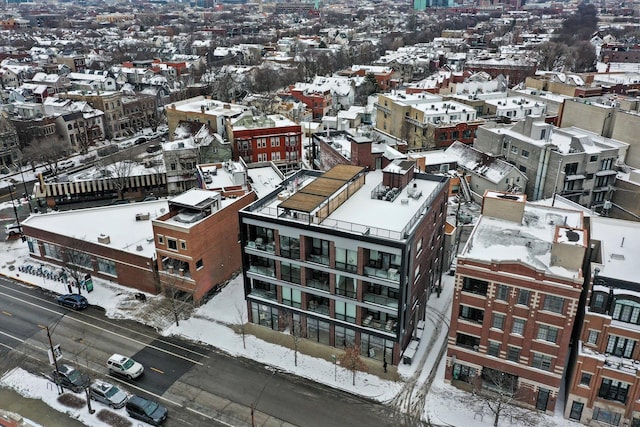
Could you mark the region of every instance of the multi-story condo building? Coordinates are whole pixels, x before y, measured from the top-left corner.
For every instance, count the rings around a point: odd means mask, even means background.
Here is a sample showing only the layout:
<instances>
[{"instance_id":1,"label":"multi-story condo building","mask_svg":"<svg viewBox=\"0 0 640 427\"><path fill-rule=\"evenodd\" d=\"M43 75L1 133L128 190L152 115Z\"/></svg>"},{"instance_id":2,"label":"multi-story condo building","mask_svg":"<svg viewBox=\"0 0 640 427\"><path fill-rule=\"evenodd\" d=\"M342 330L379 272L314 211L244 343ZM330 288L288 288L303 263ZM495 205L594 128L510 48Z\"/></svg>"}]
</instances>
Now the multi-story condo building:
<instances>
[{"instance_id":1,"label":"multi-story condo building","mask_svg":"<svg viewBox=\"0 0 640 427\"><path fill-rule=\"evenodd\" d=\"M583 212L526 204L526 196L497 192L485 192L482 208L482 212L463 250L457 257L455 286L448 342L445 380L469 390L487 389L511 394L524 404L545 411L554 412L569 356L571 337L583 285L582 267L587 245L587 233L583 225Z\"/></svg>"},{"instance_id":2,"label":"multi-story condo building","mask_svg":"<svg viewBox=\"0 0 640 427\"><path fill-rule=\"evenodd\" d=\"M485 121L477 119L477 110L471 106L453 101L442 101L441 97L426 93L412 94L399 93L382 95L378 97L376 127L378 131L406 141L409 149L432 148L445 148L454 142L459 141L469 144L474 143L475 129Z\"/></svg>"},{"instance_id":3,"label":"multi-story condo building","mask_svg":"<svg viewBox=\"0 0 640 427\"><path fill-rule=\"evenodd\" d=\"M361 166L338 165L326 172L302 170L288 178L279 188L240 211L240 232L245 292L250 321L275 330L285 330L285 319L294 319L294 332L307 339L340 348L358 345L363 356L396 365L418 331L418 322L424 318L428 297L439 289L442 268L448 182L446 177L415 173L414 161L397 161L382 170L368 172Z\"/></svg>"},{"instance_id":4,"label":"multi-story condo building","mask_svg":"<svg viewBox=\"0 0 640 427\"><path fill-rule=\"evenodd\" d=\"M165 109L169 131L170 138L172 138L177 127L183 122L195 122L205 124L214 132L219 134L223 139L228 140L229 136L227 133L226 121L239 116L249 108L247 107L235 104L225 103L207 98L203 96L200 96L172 103Z\"/></svg>"},{"instance_id":5,"label":"multi-story condo building","mask_svg":"<svg viewBox=\"0 0 640 427\"><path fill-rule=\"evenodd\" d=\"M115 91L77 91L60 92L57 96L63 99L70 99L76 101L86 101L94 108L103 112L104 132L104 136L108 139L130 135L137 129L129 129L129 119L125 116L122 100L122 93Z\"/></svg>"},{"instance_id":6,"label":"multi-story condo building","mask_svg":"<svg viewBox=\"0 0 640 427\"><path fill-rule=\"evenodd\" d=\"M619 141L604 138L597 134L578 128L558 128L546 122L539 116L529 116L513 125L500 125L489 123L479 127L474 147L484 152L503 157L509 162L515 165L527 176L528 182L526 193L530 200L550 198L558 194L587 208L602 206L607 199L617 173L616 164L624 161L629 144Z\"/></svg>"},{"instance_id":7,"label":"multi-story condo building","mask_svg":"<svg viewBox=\"0 0 640 427\"><path fill-rule=\"evenodd\" d=\"M242 158L245 163L272 162L285 171L298 168L302 159L302 135L301 126L280 115L273 115L258 117L251 115L244 115L228 123L234 161Z\"/></svg>"},{"instance_id":8,"label":"multi-story condo building","mask_svg":"<svg viewBox=\"0 0 640 427\"><path fill-rule=\"evenodd\" d=\"M590 217L591 278L586 305L582 314L583 320L578 343L574 346L575 362L567 386L565 417L590 425L640 426L640 403L638 399L640 387L640 331L640 281L638 277L637 255L640 251L640 223L601 217Z\"/></svg>"}]
</instances>

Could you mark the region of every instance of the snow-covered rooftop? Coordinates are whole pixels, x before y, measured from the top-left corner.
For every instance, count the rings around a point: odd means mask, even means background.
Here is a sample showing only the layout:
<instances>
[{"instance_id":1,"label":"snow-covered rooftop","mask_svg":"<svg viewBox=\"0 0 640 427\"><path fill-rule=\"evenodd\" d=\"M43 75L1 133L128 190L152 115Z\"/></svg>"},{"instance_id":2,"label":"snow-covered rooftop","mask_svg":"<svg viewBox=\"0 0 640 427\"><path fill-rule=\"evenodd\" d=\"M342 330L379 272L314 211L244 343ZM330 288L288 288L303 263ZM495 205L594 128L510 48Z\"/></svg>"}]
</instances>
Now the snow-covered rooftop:
<instances>
[{"instance_id":1,"label":"snow-covered rooftop","mask_svg":"<svg viewBox=\"0 0 640 427\"><path fill-rule=\"evenodd\" d=\"M640 223L632 221L625 221L611 218L599 217L592 217L590 233L592 240L597 240L601 242L600 249L600 256L601 262L593 265L592 270L596 267L600 270L599 275L606 277L626 281L632 283L639 283L637 260L637 256L640 252Z\"/></svg>"},{"instance_id":2,"label":"snow-covered rooftop","mask_svg":"<svg viewBox=\"0 0 640 427\"><path fill-rule=\"evenodd\" d=\"M150 220L138 220L135 215L148 213L151 219L161 216L168 211L168 204L166 200L153 201L67 211L42 214L35 214L24 220L23 225L49 232L103 245L119 250L142 256L151 257L155 254L155 249L152 226ZM98 235L104 235L109 237L110 243L98 243Z\"/></svg>"},{"instance_id":3,"label":"snow-covered rooftop","mask_svg":"<svg viewBox=\"0 0 640 427\"><path fill-rule=\"evenodd\" d=\"M527 202L524 207L523 221L518 222L482 215L479 219L464 249L458 258L465 258L491 262L519 261L530 266L560 277L575 279L579 272L551 264L551 247L556 237L556 226L582 231L583 227L581 212L531 204ZM491 193L484 196L491 197Z\"/></svg>"}]
</instances>

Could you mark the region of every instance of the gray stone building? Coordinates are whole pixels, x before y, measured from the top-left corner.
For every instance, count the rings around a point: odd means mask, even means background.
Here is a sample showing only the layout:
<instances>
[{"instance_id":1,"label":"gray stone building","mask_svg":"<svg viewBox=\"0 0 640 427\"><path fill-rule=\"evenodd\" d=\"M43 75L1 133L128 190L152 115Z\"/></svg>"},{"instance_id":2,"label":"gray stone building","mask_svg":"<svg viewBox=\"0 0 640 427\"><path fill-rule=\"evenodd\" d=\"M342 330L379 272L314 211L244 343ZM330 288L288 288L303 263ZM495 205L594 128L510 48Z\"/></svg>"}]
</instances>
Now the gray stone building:
<instances>
[{"instance_id":1,"label":"gray stone building","mask_svg":"<svg viewBox=\"0 0 640 427\"><path fill-rule=\"evenodd\" d=\"M484 152L503 157L507 161L515 165L527 176L528 182L526 193L529 200L535 200L552 197L557 194L586 207L601 207L610 197L616 174L616 165L624 162L629 144L602 137L598 134L574 127L559 128L545 122L543 117L529 116L524 120L512 125L487 124L478 128L476 141L474 147Z\"/></svg>"}]
</instances>

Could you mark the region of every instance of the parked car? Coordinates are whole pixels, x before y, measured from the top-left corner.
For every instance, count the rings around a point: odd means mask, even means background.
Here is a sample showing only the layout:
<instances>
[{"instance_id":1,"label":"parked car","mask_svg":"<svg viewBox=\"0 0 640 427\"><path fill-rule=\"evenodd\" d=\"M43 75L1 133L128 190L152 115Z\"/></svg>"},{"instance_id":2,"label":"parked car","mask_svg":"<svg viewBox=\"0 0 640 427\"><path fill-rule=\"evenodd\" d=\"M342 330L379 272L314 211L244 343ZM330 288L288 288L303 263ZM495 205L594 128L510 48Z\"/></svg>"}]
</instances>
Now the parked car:
<instances>
[{"instance_id":1,"label":"parked car","mask_svg":"<svg viewBox=\"0 0 640 427\"><path fill-rule=\"evenodd\" d=\"M22 227L16 223L11 223L13 224L9 224L5 225L5 234L12 236L20 234L22 234Z\"/></svg>"},{"instance_id":2,"label":"parked car","mask_svg":"<svg viewBox=\"0 0 640 427\"><path fill-rule=\"evenodd\" d=\"M66 170L75 167L76 165L75 161L71 160L67 160L59 163L58 164L58 169L61 170Z\"/></svg>"},{"instance_id":3,"label":"parked car","mask_svg":"<svg viewBox=\"0 0 640 427\"><path fill-rule=\"evenodd\" d=\"M159 426L166 420L168 413L168 409L154 401L137 395L132 395L126 403L126 410L130 417L144 421L155 426Z\"/></svg>"},{"instance_id":4,"label":"parked car","mask_svg":"<svg viewBox=\"0 0 640 427\"><path fill-rule=\"evenodd\" d=\"M79 371L72 367L68 365L59 365L57 372L55 369L53 372L53 376L54 382L64 388L66 388L76 393L81 392L84 388L84 379Z\"/></svg>"},{"instance_id":5,"label":"parked car","mask_svg":"<svg viewBox=\"0 0 640 427\"><path fill-rule=\"evenodd\" d=\"M144 368L141 364L128 357L118 354L114 354L107 360L107 366L110 373L114 374L118 374L124 376L129 379L133 379L138 377L143 374Z\"/></svg>"},{"instance_id":6,"label":"parked car","mask_svg":"<svg viewBox=\"0 0 640 427\"><path fill-rule=\"evenodd\" d=\"M161 150L162 149L161 145L153 144L155 145L149 145L146 149L147 152L150 153L154 153Z\"/></svg>"},{"instance_id":7,"label":"parked car","mask_svg":"<svg viewBox=\"0 0 640 427\"><path fill-rule=\"evenodd\" d=\"M116 409L122 408L126 404L128 397L126 393L113 384L100 380L96 380L89 386L89 395L90 399L95 400Z\"/></svg>"},{"instance_id":8,"label":"parked car","mask_svg":"<svg viewBox=\"0 0 640 427\"><path fill-rule=\"evenodd\" d=\"M145 137L140 137L135 140L135 145L145 144L143 143L147 142L147 138Z\"/></svg>"},{"instance_id":9,"label":"parked car","mask_svg":"<svg viewBox=\"0 0 640 427\"><path fill-rule=\"evenodd\" d=\"M75 294L66 294L64 295L60 295L57 299L58 304L75 310L79 310L87 308L89 306L88 301L83 295Z\"/></svg>"}]
</instances>

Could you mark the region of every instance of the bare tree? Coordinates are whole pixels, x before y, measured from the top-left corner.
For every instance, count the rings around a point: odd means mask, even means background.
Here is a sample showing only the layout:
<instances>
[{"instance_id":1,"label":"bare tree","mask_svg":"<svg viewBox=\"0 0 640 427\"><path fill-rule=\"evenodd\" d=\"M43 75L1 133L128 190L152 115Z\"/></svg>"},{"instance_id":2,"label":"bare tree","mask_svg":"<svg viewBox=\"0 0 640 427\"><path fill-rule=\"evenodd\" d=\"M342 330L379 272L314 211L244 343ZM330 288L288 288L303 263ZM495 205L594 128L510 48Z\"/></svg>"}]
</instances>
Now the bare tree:
<instances>
[{"instance_id":1,"label":"bare tree","mask_svg":"<svg viewBox=\"0 0 640 427\"><path fill-rule=\"evenodd\" d=\"M85 240L86 236L73 238L67 241L70 243L66 245L63 250L64 251L63 256L64 261L63 270L68 276L72 278L74 283L77 288L78 294L81 294L81 288L84 282L86 273L93 271L93 263L91 255L88 251L90 245ZM68 288L71 292L71 287Z\"/></svg>"},{"instance_id":2,"label":"bare tree","mask_svg":"<svg viewBox=\"0 0 640 427\"><path fill-rule=\"evenodd\" d=\"M131 148L129 148L115 155L102 159L98 162L96 164L97 169L102 171L104 177L109 178L118 195L118 199L122 200L124 195L124 191L128 188L131 175L136 163L133 159L133 152Z\"/></svg>"},{"instance_id":3,"label":"bare tree","mask_svg":"<svg viewBox=\"0 0 640 427\"><path fill-rule=\"evenodd\" d=\"M488 368L484 368L474 388L470 399L464 400L479 413L483 413L486 408L494 418L493 426L497 427L501 418L509 418L512 425L533 426L539 425L540 419L539 413L534 410L523 407L521 402L524 398L524 389L518 387L518 378L507 373Z\"/></svg>"},{"instance_id":4,"label":"bare tree","mask_svg":"<svg viewBox=\"0 0 640 427\"><path fill-rule=\"evenodd\" d=\"M345 353L340 355L339 358L341 365L352 372L352 382L354 386L355 384L356 373L359 371L365 372L368 371L368 367L360 357L360 347L356 345L345 348Z\"/></svg>"},{"instance_id":5,"label":"bare tree","mask_svg":"<svg viewBox=\"0 0 640 427\"><path fill-rule=\"evenodd\" d=\"M246 309L245 305L241 303L236 304L236 308L238 324L238 328L241 334L243 343L243 348L246 349L246 325L248 321Z\"/></svg>"},{"instance_id":6,"label":"bare tree","mask_svg":"<svg viewBox=\"0 0 640 427\"><path fill-rule=\"evenodd\" d=\"M303 337L304 339L301 323L300 316L290 311L286 311L282 313L280 321L284 329L287 330L292 338L292 345L294 352L294 365L297 366L298 353L300 344Z\"/></svg>"},{"instance_id":7,"label":"bare tree","mask_svg":"<svg viewBox=\"0 0 640 427\"><path fill-rule=\"evenodd\" d=\"M58 166L58 161L64 157L69 150L70 146L61 142L53 140L46 140L44 141L34 142L26 146L22 149L23 157L26 162L30 163L33 169L38 164L43 164L55 175L57 175L59 171Z\"/></svg>"}]
</instances>

